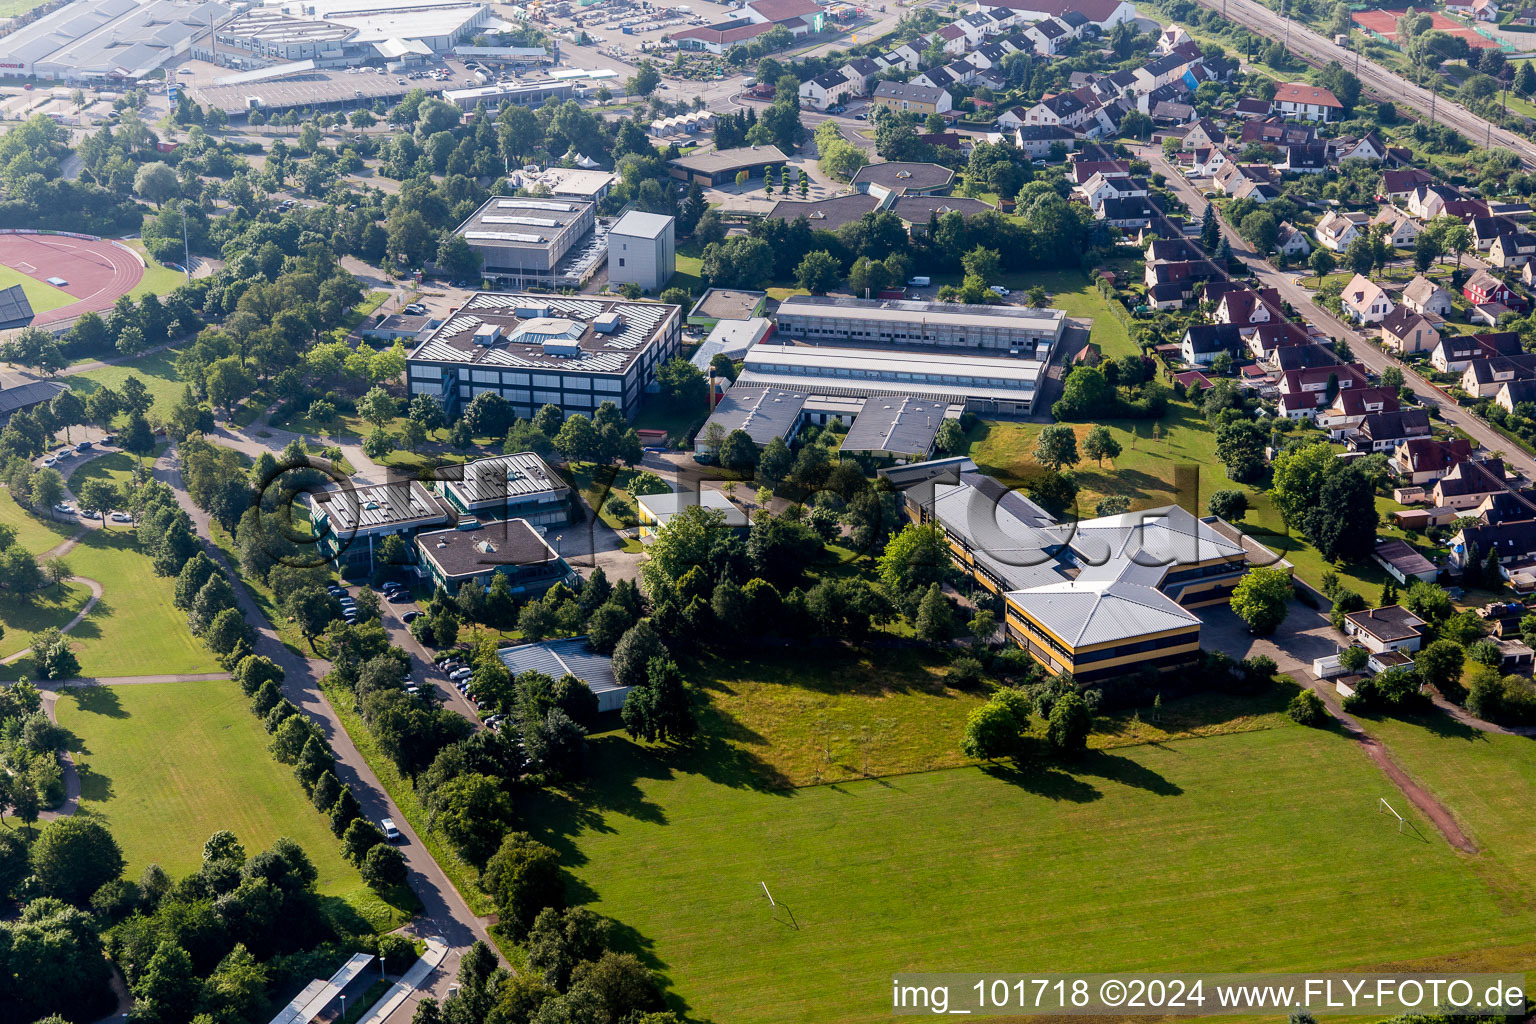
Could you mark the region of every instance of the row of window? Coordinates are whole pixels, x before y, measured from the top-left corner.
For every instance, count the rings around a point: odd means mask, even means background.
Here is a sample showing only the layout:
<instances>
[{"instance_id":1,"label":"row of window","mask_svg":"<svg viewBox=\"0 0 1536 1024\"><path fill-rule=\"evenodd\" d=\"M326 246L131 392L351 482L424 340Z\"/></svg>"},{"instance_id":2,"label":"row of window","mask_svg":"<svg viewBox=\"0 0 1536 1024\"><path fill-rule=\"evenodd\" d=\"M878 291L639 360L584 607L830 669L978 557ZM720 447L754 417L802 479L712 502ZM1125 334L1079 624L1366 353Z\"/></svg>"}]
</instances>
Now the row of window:
<instances>
[{"instance_id":1,"label":"row of window","mask_svg":"<svg viewBox=\"0 0 1536 1024\"><path fill-rule=\"evenodd\" d=\"M966 345L967 335L937 328L915 327L911 330L893 330L890 325L868 329L854 329L843 321L789 317L784 320L780 330L790 334L896 341L910 340L928 343ZM1005 347L1034 345L1052 340L1047 336L1012 328L996 327L992 328L977 328L968 336L978 344L983 346L993 341L992 347Z\"/></svg>"},{"instance_id":2,"label":"row of window","mask_svg":"<svg viewBox=\"0 0 1536 1024\"><path fill-rule=\"evenodd\" d=\"M783 364L753 364L752 369L759 372L896 382L906 382L974 386L985 386L1017 390L1032 391L1034 386L1032 382L1008 379L932 373L913 373L873 370L866 370L844 367L806 367Z\"/></svg>"},{"instance_id":3,"label":"row of window","mask_svg":"<svg viewBox=\"0 0 1536 1024\"><path fill-rule=\"evenodd\" d=\"M495 385L527 388L530 384L534 387L573 390L593 390L615 394L623 390L624 380L614 377L591 377L582 375L546 374L478 369L470 370L469 381L478 385ZM416 364L411 366L411 378L422 380L442 380L443 369L434 365Z\"/></svg>"}]
</instances>

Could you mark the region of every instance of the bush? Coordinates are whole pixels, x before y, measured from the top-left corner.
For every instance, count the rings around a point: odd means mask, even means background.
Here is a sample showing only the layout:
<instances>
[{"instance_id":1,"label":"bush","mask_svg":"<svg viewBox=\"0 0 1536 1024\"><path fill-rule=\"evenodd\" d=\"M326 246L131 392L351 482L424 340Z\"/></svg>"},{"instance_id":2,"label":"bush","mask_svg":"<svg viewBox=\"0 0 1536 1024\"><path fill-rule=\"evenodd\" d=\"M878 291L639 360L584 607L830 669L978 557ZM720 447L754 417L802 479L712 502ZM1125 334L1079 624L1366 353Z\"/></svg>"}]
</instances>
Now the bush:
<instances>
[{"instance_id":1,"label":"bush","mask_svg":"<svg viewBox=\"0 0 1536 1024\"><path fill-rule=\"evenodd\" d=\"M1290 718L1298 724L1311 727L1318 727L1324 724L1328 716L1324 703L1313 689L1302 689L1289 702L1287 712Z\"/></svg>"},{"instance_id":2,"label":"bush","mask_svg":"<svg viewBox=\"0 0 1536 1024\"><path fill-rule=\"evenodd\" d=\"M947 679L950 685L963 689L970 688L980 684L983 678L983 667L978 659L968 656L960 656L955 659L949 667Z\"/></svg>"}]
</instances>

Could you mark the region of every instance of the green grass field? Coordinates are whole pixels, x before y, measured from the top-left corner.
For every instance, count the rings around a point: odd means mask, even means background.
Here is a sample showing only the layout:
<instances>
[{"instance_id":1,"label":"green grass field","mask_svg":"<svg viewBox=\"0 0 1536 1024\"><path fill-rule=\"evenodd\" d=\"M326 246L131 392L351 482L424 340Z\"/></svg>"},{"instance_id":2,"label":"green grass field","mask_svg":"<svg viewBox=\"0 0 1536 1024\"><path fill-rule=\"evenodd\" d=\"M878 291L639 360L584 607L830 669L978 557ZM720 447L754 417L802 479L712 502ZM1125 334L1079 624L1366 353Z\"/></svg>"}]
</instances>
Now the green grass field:
<instances>
[{"instance_id":1,"label":"green grass field","mask_svg":"<svg viewBox=\"0 0 1536 1024\"><path fill-rule=\"evenodd\" d=\"M0 288L7 288L14 285L20 284L34 312L43 313L68 305L76 301L75 297L60 289L8 267L0 266ZM7 17L12 15L5 12L7 5L0 1L0 17ZM29 4L24 10L37 4ZM24 4L28 0L18 0Z\"/></svg>"},{"instance_id":2,"label":"green grass field","mask_svg":"<svg viewBox=\"0 0 1536 1024\"><path fill-rule=\"evenodd\" d=\"M177 880L199 868L203 842L218 829L232 829L251 855L285 835L300 843L317 868L319 892L356 909L373 929L396 927L407 916L378 899L341 855L326 818L314 809L288 768L273 760L267 748L269 738L234 683L174 683L79 689L62 692L57 705L58 721L75 736L71 749L82 768L81 812L100 816L122 846L127 863L124 877L137 878L147 864L158 863Z\"/></svg>"},{"instance_id":3,"label":"green grass field","mask_svg":"<svg viewBox=\"0 0 1536 1024\"><path fill-rule=\"evenodd\" d=\"M187 282L186 274L162 265L149 255L141 240L131 239L122 242L136 251L144 260L146 265L144 276L138 284L129 293L130 297L138 299L147 294L165 295Z\"/></svg>"},{"instance_id":4,"label":"green grass field","mask_svg":"<svg viewBox=\"0 0 1536 1024\"><path fill-rule=\"evenodd\" d=\"M1071 468L1080 486L1077 515L1090 518L1099 499L1112 494L1128 496L1133 510L1175 503L1204 516L1210 496L1217 490L1236 489L1247 493L1251 509L1239 527L1295 565L1298 576L1317 587L1327 565L1317 551L1300 536L1287 536L1287 529L1262 488L1233 482L1215 455L1215 437L1202 416L1188 403L1171 402L1154 438L1152 420L1104 420L1121 447L1123 454L1100 465L1089 459ZM1007 421L982 421L971 433L970 455L982 470L1016 487L1040 468L1031 454L1042 425ZM1374 562L1335 567L1342 579L1373 600L1387 576ZM1378 535L1402 539L1422 548L1423 535L1406 533L1383 522ZM1386 498L1378 498L1378 511L1386 512L1402 507ZM1080 443L1093 424L1074 424Z\"/></svg>"},{"instance_id":5,"label":"green grass field","mask_svg":"<svg viewBox=\"0 0 1536 1024\"><path fill-rule=\"evenodd\" d=\"M90 591L86 585L72 580L58 585L50 585L24 598L8 593L0 597L0 625L5 630L0 639L0 657L7 657L29 647L31 634L49 627L61 628L71 621L89 599Z\"/></svg>"},{"instance_id":6,"label":"green grass field","mask_svg":"<svg viewBox=\"0 0 1536 1024\"><path fill-rule=\"evenodd\" d=\"M889 1015L886 992L892 972L995 968L1013 971L1319 970L1460 959L1460 964L1511 967L1528 961L1536 915L1528 893L1494 889L1422 819L1414 822L1426 838L1402 834L1376 813L1376 801L1395 788L1352 743L1336 733L1290 727L1090 754L1069 767L966 768L788 791L757 790L729 771L683 772L667 756L612 735L595 739L590 787L565 803L557 793L523 803L519 814L537 836L559 847L574 876L571 896L624 923L632 946L668 977L683 1008L697 1019L739 1022L874 1021ZM766 881L781 907L773 914L758 883Z\"/></svg>"},{"instance_id":7,"label":"green grass field","mask_svg":"<svg viewBox=\"0 0 1536 1024\"><path fill-rule=\"evenodd\" d=\"M84 398L101 386L119 389L130 375L138 377L155 400L150 414L158 413L163 416L180 396L185 385L176 374L174 363L176 349L166 349L145 356L129 363L110 365L68 376L68 384Z\"/></svg>"},{"instance_id":8,"label":"green grass field","mask_svg":"<svg viewBox=\"0 0 1536 1024\"><path fill-rule=\"evenodd\" d=\"M63 558L76 575L98 580L105 594L89 615L71 634L84 676L113 676L221 672L221 668L212 654L187 628L185 614L173 606L174 579L154 576L148 558L139 552L132 528L122 526L85 532L79 544ZM29 657L0 669L0 678L13 679L20 675L37 676Z\"/></svg>"},{"instance_id":9,"label":"green grass field","mask_svg":"<svg viewBox=\"0 0 1536 1024\"><path fill-rule=\"evenodd\" d=\"M121 488L132 485L135 467L141 464L138 456L116 451L78 464L74 472L69 473L67 481L70 488L76 494L91 480L101 479ZM163 442L157 444L152 455L144 460L143 465L149 466L169 446Z\"/></svg>"},{"instance_id":10,"label":"green grass field","mask_svg":"<svg viewBox=\"0 0 1536 1024\"><path fill-rule=\"evenodd\" d=\"M6 489L0 496L0 523L16 531L17 542L25 549L39 556L75 534L79 530L78 523L55 520L30 512L18 505Z\"/></svg>"}]
</instances>

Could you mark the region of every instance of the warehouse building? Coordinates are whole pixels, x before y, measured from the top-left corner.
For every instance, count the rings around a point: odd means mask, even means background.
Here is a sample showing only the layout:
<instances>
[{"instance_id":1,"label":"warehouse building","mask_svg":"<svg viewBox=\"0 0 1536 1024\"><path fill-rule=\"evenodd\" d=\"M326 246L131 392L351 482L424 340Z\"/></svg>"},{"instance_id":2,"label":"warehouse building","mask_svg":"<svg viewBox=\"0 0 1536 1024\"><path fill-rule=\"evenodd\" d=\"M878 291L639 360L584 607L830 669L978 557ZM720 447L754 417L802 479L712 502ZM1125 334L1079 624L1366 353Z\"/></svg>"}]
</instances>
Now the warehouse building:
<instances>
[{"instance_id":1,"label":"warehouse building","mask_svg":"<svg viewBox=\"0 0 1536 1024\"><path fill-rule=\"evenodd\" d=\"M408 355L410 395L430 394L453 416L475 395L494 391L511 403L516 417L530 417L544 404L554 404L567 414L590 414L604 401L613 401L628 420L639 411L645 390L654 384L660 365L678 354L681 342L681 308L671 305L589 297L496 293L477 293Z\"/></svg>"},{"instance_id":2,"label":"warehouse building","mask_svg":"<svg viewBox=\"0 0 1536 1024\"><path fill-rule=\"evenodd\" d=\"M739 172L746 171L749 178L762 178L769 167L782 168L789 158L775 146L765 145L713 151L674 158L669 163L671 177L709 187L716 187L734 182Z\"/></svg>"},{"instance_id":3,"label":"warehouse building","mask_svg":"<svg viewBox=\"0 0 1536 1024\"><path fill-rule=\"evenodd\" d=\"M574 96L572 83L555 80L524 80L456 90L445 90L442 94L443 99L465 111L475 110L482 102L489 111L498 111L503 105L539 106L551 99L561 102Z\"/></svg>"},{"instance_id":4,"label":"warehouse building","mask_svg":"<svg viewBox=\"0 0 1536 1024\"><path fill-rule=\"evenodd\" d=\"M925 460L932 454L939 428L946 419L958 419L962 410L959 405L904 396L877 396L866 399L840 445L840 452L882 460Z\"/></svg>"},{"instance_id":5,"label":"warehouse building","mask_svg":"<svg viewBox=\"0 0 1536 1024\"><path fill-rule=\"evenodd\" d=\"M603 712L619 711L632 687L618 686L610 658L595 651L584 636L505 648L497 654L513 677L529 671L539 672L556 681L568 674L582 681L598 697L598 711Z\"/></svg>"},{"instance_id":6,"label":"warehouse building","mask_svg":"<svg viewBox=\"0 0 1536 1024\"><path fill-rule=\"evenodd\" d=\"M607 242L608 254L608 277L610 285L637 284L647 293L658 295L676 272L675 241L675 217L632 210L623 215L609 230Z\"/></svg>"},{"instance_id":7,"label":"warehouse building","mask_svg":"<svg viewBox=\"0 0 1536 1024\"><path fill-rule=\"evenodd\" d=\"M971 411L993 415L1022 416L1033 413L1038 384L1045 364L1038 359L928 349L782 344L775 338L758 343L748 352L736 385L775 387L817 395L868 398L876 396L906 396L938 403L959 405Z\"/></svg>"},{"instance_id":8,"label":"warehouse building","mask_svg":"<svg viewBox=\"0 0 1536 1024\"><path fill-rule=\"evenodd\" d=\"M745 431L760 450L776 439L790 442L802 424L802 413L806 400L805 393L779 388L738 385L732 387L722 396L706 422L695 437L695 453L702 453L735 430Z\"/></svg>"},{"instance_id":9,"label":"warehouse building","mask_svg":"<svg viewBox=\"0 0 1536 1024\"><path fill-rule=\"evenodd\" d=\"M460 466L444 466L435 471L434 487L456 513L481 519L524 519L537 526L564 524L570 520L571 489L537 454L524 452L475 460Z\"/></svg>"},{"instance_id":10,"label":"warehouse building","mask_svg":"<svg viewBox=\"0 0 1536 1024\"><path fill-rule=\"evenodd\" d=\"M989 354L1017 356L1048 363L1052 349L1061 339L1067 323L1064 311L1006 305L982 305L819 296L792 296L782 302L777 313L778 334L817 343L838 341L898 347L917 346L987 350Z\"/></svg>"},{"instance_id":11,"label":"warehouse building","mask_svg":"<svg viewBox=\"0 0 1536 1024\"><path fill-rule=\"evenodd\" d=\"M132 82L149 76L170 62L189 53L194 39L231 16L233 8L211 0L151 0L143 4L132 0L76 0L0 38L0 68L19 77L33 76L48 80L98 82L117 81Z\"/></svg>"},{"instance_id":12,"label":"warehouse building","mask_svg":"<svg viewBox=\"0 0 1536 1024\"><path fill-rule=\"evenodd\" d=\"M1050 673L1070 672L1079 683L1138 673L1149 667L1167 672L1199 658L1201 621L1189 608L1224 602L1248 568L1250 552L1269 565L1277 559L1257 545L1246 545L1231 527L1216 517L1199 518L1177 505L1063 524L1023 495L982 474L971 460L960 456L881 471L903 493L905 513L915 522L936 524L948 541L954 563L984 588L1004 598L1006 634Z\"/></svg>"},{"instance_id":13,"label":"warehouse building","mask_svg":"<svg viewBox=\"0 0 1536 1024\"><path fill-rule=\"evenodd\" d=\"M513 286L570 284L568 271L577 270L575 285L582 283L600 261L596 258L576 268L562 265L579 243L584 243L577 256L601 239L595 238L595 205L570 199L492 197L455 229L481 257L484 278Z\"/></svg>"}]
</instances>

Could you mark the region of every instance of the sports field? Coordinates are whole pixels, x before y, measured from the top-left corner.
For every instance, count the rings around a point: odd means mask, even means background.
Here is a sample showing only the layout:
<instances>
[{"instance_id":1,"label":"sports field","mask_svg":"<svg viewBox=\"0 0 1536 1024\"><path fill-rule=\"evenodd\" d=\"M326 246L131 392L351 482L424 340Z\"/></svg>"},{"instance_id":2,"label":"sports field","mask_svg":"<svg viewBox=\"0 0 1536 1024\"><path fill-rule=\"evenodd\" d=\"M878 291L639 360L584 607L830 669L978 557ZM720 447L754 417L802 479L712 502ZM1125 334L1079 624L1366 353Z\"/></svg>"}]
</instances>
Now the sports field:
<instances>
[{"instance_id":1,"label":"sports field","mask_svg":"<svg viewBox=\"0 0 1536 1024\"><path fill-rule=\"evenodd\" d=\"M1295 726L1091 754L1070 769L964 768L788 791L754 790L729 774L688 773L616 736L596 739L591 790L571 804L525 802L519 815L561 851L576 879L574 895L633 929L634 946L666 975L691 1017L731 1022L860 1022L886 1019L890 975L896 971L1313 970L1408 963L1468 953L1460 962L1512 967L1530 960L1507 949L1536 939L1536 903L1493 886L1424 821L1414 821L1423 837L1401 834L1376 809L1377 799L1397 792L1350 740ZM781 907L775 917L758 883L766 881Z\"/></svg>"},{"instance_id":2,"label":"sports field","mask_svg":"<svg viewBox=\"0 0 1536 1024\"><path fill-rule=\"evenodd\" d=\"M0 288L6 288L20 283L34 312L41 313L62 307L76 301L75 297L43 281L19 272L7 266L0 265Z\"/></svg>"},{"instance_id":3,"label":"sports field","mask_svg":"<svg viewBox=\"0 0 1536 1024\"><path fill-rule=\"evenodd\" d=\"M82 768L81 813L101 816L123 848L127 863L124 877L137 878L147 864L158 863L176 880L198 869L203 841L218 829L232 829L251 855L283 835L300 843L318 870L318 890L359 910L374 928L398 924L401 915L378 900L342 856L325 818L313 808L288 768L273 760L267 748L269 738L259 721L250 713L236 683L151 684L67 690L58 697L58 721L74 735L73 755Z\"/></svg>"}]
</instances>

